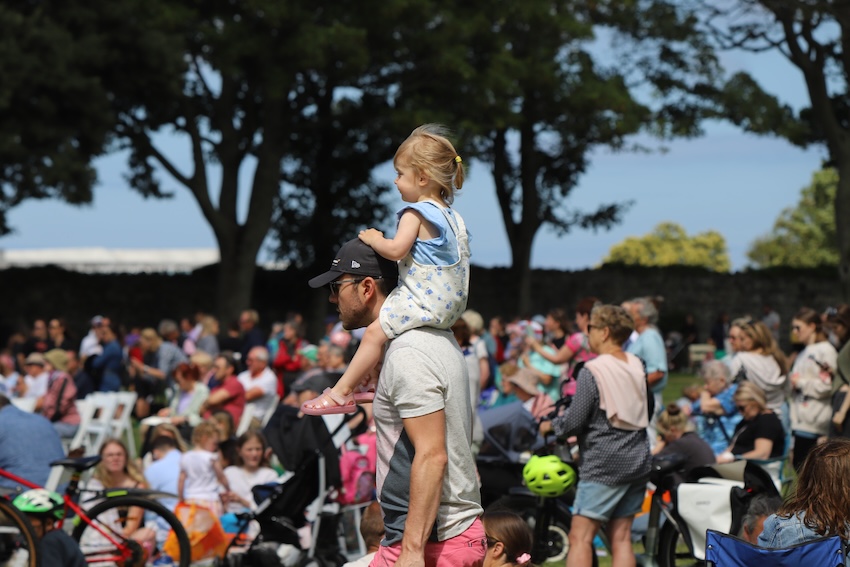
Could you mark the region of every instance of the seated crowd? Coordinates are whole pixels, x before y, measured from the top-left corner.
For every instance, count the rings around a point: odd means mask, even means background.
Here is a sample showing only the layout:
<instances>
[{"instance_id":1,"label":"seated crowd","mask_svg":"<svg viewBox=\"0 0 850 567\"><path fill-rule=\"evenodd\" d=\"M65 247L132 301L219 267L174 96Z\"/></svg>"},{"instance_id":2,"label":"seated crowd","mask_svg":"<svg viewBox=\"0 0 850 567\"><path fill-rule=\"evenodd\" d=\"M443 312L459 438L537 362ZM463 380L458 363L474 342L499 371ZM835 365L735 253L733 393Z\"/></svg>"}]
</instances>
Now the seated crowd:
<instances>
[{"instance_id":1,"label":"seated crowd","mask_svg":"<svg viewBox=\"0 0 850 567\"><path fill-rule=\"evenodd\" d=\"M91 481L105 487L147 486L176 494L184 501L202 504L218 514L254 508L251 487L278 480L283 470L269 467L270 447L260 430L281 404L297 408L337 381L356 347L358 337L329 320L325 336L315 345L305 340L303 322L298 314L272 326L268 338L263 332L257 311L245 310L236 326L221 334L216 318L203 314L182 321L162 320L156 328L123 328L106 316L92 317L87 334L75 344L62 319L35 320L30 333L16 335L0 356L0 466L43 484L47 477L42 464L64 452L59 441L38 448L42 468L18 464L13 453L22 449L13 439L14 431L52 429L68 448L82 424L77 402L92 393L132 389L137 396L132 415L139 423L143 447L133 456L121 440L109 439L98 448L102 460ZM646 427L651 454L685 454L688 468L743 459L781 463L788 455L799 474L817 480L819 472L806 458L809 453L821 454L824 460L846 452L845 443L826 439L848 436L847 414L850 408L850 308L845 304L822 313L803 307L795 314L789 328L795 348L787 354L779 348L779 318L769 309L762 319L720 317L706 341L715 345L714 355L701 366L701 383L688 386L676 402L665 405L662 397L675 356L658 327L659 305L655 298L640 297L621 303L633 329L621 350L642 360L653 414ZM479 313L467 310L452 328L466 360L474 415L517 402L536 420L548 415L557 399L576 394L583 368L597 360L599 345L591 347L592 313L603 301L591 296L578 301L571 319L564 309L552 309L546 315L509 320L494 316L487 326ZM796 522L818 535L834 528L835 510L812 507L798 498L784 505L766 524L763 545L785 544L776 535L783 525ZM689 345L700 341L691 316L679 334ZM472 438L476 448L483 439L477 416ZM759 537L753 521L743 523L749 539Z\"/></svg>"}]
</instances>

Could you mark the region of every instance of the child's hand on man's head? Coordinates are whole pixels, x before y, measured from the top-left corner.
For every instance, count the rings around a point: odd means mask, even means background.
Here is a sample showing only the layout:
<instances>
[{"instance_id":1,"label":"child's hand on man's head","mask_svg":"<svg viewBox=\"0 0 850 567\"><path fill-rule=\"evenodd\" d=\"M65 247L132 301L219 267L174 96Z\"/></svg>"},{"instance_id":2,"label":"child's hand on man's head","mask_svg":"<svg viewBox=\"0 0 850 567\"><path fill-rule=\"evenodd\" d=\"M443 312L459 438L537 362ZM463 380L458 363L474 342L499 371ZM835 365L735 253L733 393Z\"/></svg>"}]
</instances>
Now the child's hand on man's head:
<instances>
[{"instance_id":1,"label":"child's hand on man's head","mask_svg":"<svg viewBox=\"0 0 850 567\"><path fill-rule=\"evenodd\" d=\"M383 233L379 230L372 228L361 230L358 236L361 241L370 246L379 238L383 238Z\"/></svg>"}]
</instances>

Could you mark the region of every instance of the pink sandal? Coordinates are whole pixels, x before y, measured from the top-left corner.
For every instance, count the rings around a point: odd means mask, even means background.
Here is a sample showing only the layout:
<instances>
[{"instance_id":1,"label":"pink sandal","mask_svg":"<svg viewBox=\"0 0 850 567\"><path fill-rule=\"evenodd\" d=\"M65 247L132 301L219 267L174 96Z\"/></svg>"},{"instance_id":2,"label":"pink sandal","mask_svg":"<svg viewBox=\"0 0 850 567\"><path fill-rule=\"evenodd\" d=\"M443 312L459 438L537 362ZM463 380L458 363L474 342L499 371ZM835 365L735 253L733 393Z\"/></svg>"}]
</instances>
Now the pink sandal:
<instances>
[{"instance_id":1,"label":"pink sandal","mask_svg":"<svg viewBox=\"0 0 850 567\"><path fill-rule=\"evenodd\" d=\"M372 403L375 396L376 384L375 382L371 382L365 385L359 385L353 393L353 398L356 403Z\"/></svg>"},{"instance_id":2,"label":"pink sandal","mask_svg":"<svg viewBox=\"0 0 850 567\"><path fill-rule=\"evenodd\" d=\"M326 388L320 396L303 404L301 410L304 414L317 416L333 414L349 414L357 411L355 399L354 395L344 396L337 394L330 388Z\"/></svg>"}]
</instances>

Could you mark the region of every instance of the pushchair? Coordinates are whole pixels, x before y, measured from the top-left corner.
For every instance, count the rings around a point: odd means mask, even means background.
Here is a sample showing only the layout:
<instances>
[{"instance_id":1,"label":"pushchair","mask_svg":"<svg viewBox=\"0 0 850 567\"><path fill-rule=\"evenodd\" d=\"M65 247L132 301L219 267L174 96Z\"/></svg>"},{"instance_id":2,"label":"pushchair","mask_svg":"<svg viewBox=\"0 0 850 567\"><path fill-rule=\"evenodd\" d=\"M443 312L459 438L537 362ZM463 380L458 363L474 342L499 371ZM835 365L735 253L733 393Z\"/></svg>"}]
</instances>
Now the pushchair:
<instances>
[{"instance_id":1,"label":"pushchair","mask_svg":"<svg viewBox=\"0 0 850 567\"><path fill-rule=\"evenodd\" d=\"M334 488L340 486L339 459L337 445L352 437L347 425L354 416L361 415L362 409L341 419L333 431L329 432L324 420L308 417L298 418L298 409L281 405L264 430L271 447L285 469L293 473L284 483L254 487L253 492L258 507L255 511L238 514L238 526L235 535L223 557L216 563L220 567L303 567L307 566L326 567L343 565L347 560L341 553L337 533L340 517L338 505L334 512L324 512L325 504ZM234 548L253 520L259 524L260 531L244 551ZM306 548L301 545L299 530L308 523L307 515L308 507L314 517L311 542Z\"/></svg>"}]
</instances>

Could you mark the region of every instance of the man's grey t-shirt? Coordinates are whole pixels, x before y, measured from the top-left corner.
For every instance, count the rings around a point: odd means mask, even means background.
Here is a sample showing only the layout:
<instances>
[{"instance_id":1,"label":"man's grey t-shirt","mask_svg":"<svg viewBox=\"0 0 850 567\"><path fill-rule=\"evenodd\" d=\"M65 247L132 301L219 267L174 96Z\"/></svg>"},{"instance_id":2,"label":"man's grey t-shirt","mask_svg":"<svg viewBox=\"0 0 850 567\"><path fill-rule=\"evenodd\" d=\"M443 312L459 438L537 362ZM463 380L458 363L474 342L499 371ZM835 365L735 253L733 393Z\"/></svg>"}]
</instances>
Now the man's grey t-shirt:
<instances>
[{"instance_id":1,"label":"man's grey t-shirt","mask_svg":"<svg viewBox=\"0 0 850 567\"><path fill-rule=\"evenodd\" d=\"M471 448L472 416L466 365L462 353L450 332L425 327L408 331L390 342L385 357L373 405L374 417L377 428L377 483L378 497L383 510L386 533L383 545L390 545L401 541L409 507L410 472L414 454L413 447L403 427L403 419L423 416L444 409L446 420L446 446L448 462L443 480L441 499L435 526L430 541L443 541L463 533L482 512L474 459Z\"/></svg>"}]
</instances>

